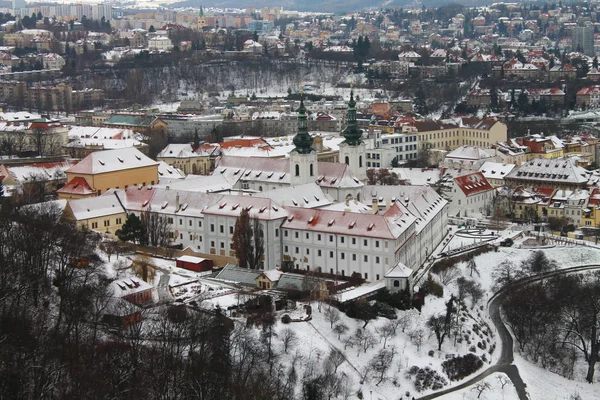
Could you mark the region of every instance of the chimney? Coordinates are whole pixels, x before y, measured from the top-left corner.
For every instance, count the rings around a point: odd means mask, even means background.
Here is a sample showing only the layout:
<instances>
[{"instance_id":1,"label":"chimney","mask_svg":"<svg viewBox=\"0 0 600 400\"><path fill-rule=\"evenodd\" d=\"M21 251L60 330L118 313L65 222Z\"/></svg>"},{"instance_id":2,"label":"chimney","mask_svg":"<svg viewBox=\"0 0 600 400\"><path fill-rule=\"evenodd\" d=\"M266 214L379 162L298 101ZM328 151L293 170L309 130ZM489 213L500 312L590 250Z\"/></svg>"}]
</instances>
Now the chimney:
<instances>
[{"instance_id":1,"label":"chimney","mask_svg":"<svg viewBox=\"0 0 600 400\"><path fill-rule=\"evenodd\" d=\"M390 198L386 199L386 209L389 209L391 205L390 199L388 199Z\"/></svg>"},{"instance_id":2,"label":"chimney","mask_svg":"<svg viewBox=\"0 0 600 400\"><path fill-rule=\"evenodd\" d=\"M378 214L379 209L378 208L378 200L377 198L373 198L372 201L372 208L373 214Z\"/></svg>"},{"instance_id":3,"label":"chimney","mask_svg":"<svg viewBox=\"0 0 600 400\"><path fill-rule=\"evenodd\" d=\"M180 205L180 200L178 192L176 195L175 204L175 210L178 211L179 211Z\"/></svg>"}]
</instances>

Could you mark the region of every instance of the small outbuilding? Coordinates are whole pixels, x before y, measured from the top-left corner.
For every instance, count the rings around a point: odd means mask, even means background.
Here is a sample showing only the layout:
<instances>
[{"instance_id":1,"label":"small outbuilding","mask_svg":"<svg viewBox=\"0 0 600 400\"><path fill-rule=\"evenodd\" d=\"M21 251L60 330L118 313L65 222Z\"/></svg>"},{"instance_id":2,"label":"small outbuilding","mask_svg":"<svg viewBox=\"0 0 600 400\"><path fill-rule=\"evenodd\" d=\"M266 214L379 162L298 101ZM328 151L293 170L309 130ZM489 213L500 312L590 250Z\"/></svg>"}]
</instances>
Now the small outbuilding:
<instances>
[{"instance_id":1,"label":"small outbuilding","mask_svg":"<svg viewBox=\"0 0 600 400\"><path fill-rule=\"evenodd\" d=\"M275 287L281 276L282 272L278 270L268 270L262 272L256 279L257 283L257 287L261 289L271 289Z\"/></svg>"},{"instance_id":2,"label":"small outbuilding","mask_svg":"<svg viewBox=\"0 0 600 400\"><path fill-rule=\"evenodd\" d=\"M398 264L385 274L384 279L385 279L386 289L391 293L395 293L407 289L412 292L411 290L413 275L414 271L410 268L403 264L404 263L399 262Z\"/></svg>"},{"instance_id":3,"label":"small outbuilding","mask_svg":"<svg viewBox=\"0 0 600 400\"><path fill-rule=\"evenodd\" d=\"M185 255L180 257L176 261L176 267L186 269L188 270L198 272L208 271L212 271L213 265L213 261L209 259Z\"/></svg>"}]
</instances>

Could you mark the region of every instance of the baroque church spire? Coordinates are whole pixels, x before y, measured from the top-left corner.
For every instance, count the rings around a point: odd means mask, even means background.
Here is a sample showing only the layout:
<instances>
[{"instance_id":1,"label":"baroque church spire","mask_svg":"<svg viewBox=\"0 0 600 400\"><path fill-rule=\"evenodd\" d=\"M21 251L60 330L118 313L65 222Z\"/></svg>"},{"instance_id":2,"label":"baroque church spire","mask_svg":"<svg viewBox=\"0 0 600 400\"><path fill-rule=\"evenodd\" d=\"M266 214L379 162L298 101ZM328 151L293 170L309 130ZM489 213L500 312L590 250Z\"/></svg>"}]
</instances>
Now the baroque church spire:
<instances>
[{"instance_id":1,"label":"baroque church spire","mask_svg":"<svg viewBox=\"0 0 600 400\"><path fill-rule=\"evenodd\" d=\"M356 112L356 103L354 99L353 90L351 90L350 100L348 104L347 117L347 125L342 134L346 140L345 141L348 145L353 146L359 145L362 141L361 142L362 134L362 130L358 129L358 126Z\"/></svg>"},{"instance_id":2,"label":"baroque church spire","mask_svg":"<svg viewBox=\"0 0 600 400\"><path fill-rule=\"evenodd\" d=\"M294 150L300 154L308 154L315 150L312 149L313 139L308 132L307 122L307 118L306 109L303 102L303 95L301 95L300 105L298 109L298 129L297 133L293 139L293 142L295 146Z\"/></svg>"}]
</instances>

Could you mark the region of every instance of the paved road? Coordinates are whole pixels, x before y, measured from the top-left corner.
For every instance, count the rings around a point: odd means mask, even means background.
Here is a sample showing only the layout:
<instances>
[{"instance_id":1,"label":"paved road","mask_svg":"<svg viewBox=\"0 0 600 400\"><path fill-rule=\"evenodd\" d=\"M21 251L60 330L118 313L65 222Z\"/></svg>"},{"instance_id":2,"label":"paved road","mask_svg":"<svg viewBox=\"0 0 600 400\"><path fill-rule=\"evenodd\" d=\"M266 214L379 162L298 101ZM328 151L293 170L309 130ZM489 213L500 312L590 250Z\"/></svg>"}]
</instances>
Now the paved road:
<instances>
[{"instance_id":1,"label":"paved road","mask_svg":"<svg viewBox=\"0 0 600 400\"><path fill-rule=\"evenodd\" d=\"M171 302L174 300L169 290L168 284L170 279L170 271L166 269L158 268L161 273L159 282L157 286L157 291L159 299L159 303Z\"/></svg>"},{"instance_id":2,"label":"paved road","mask_svg":"<svg viewBox=\"0 0 600 400\"><path fill-rule=\"evenodd\" d=\"M501 316L500 309L504 297L508 292L508 288L505 287L493 295L488 304L488 311L493 322L497 329L502 346L500 356L496 364L470 379L457 386L421 397L417 400L427 400L437 398L449 393L457 391L466 388L475 384L494 373L504 373L512 382L516 390L520 400L529 400L526 390L526 385L523 381L519 373L516 365L512 364L514 360L513 343L513 338L504 323ZM524 278L514 283L510 288L519 287L558 275L583 272L600 269L600 265L593 264L567 268L543 273Z\"/></svg>"}]
</instances>

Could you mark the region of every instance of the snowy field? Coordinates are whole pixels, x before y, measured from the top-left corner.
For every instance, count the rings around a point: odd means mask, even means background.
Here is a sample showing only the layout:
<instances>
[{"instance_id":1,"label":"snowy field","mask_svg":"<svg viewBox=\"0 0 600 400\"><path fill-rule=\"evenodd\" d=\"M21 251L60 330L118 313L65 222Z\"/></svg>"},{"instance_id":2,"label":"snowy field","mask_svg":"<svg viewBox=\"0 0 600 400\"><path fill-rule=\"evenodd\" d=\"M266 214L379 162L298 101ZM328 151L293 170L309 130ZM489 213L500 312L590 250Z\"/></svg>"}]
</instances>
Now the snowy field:
<instances>
[{"instance_id":1,"label":"snowy field","mask_svg":"<svg viewBox=\"0 0 600 400\"><path fill-rule=\"evenodd\" d=\"M480 281L486 293L479 303L472 307L468 299L460 315L467 320L462 323L461 336L468 334L471 345L465 340L455 344L453 336L446 338L439 352L437 341L426 326L426 322L431 315L443 314L446 302L456 287L452 284L447 287L443 298L428 296L421 313L414 310L397 312L399 319L411 315L404 332L399 328L396 336L387 340L386 349L394 351L393 361L382 382L378 384L379 378L373 371L365 373L365 368L383 347L380 331L388 321L384 317L368 322L366 328L375 338L374 343L366 348L356 345L351 347L346 343L364 323L359 320L352 319L341 313L339 321L349 327L348 332L339 336L333 331L325 315L325 304L319 312L317 303L312 303L313 312L312 321L293 323L288 325L278 322L276 326L278 338L283 338L285 329L290 328L298 335L297 345L285 352L282 339L275 339L276 349L284 368L295 365L300 380L308 379L321 369L332 348L336 348L344 354L347 360L340 365L338 373L343 379L345 389L354 397L360 389L365 399L384 400L418 398L434 390L416 391L413 385L413 377L407 373L412 366L427 367L438 372L446 381L446 388L459 384L464 381L450 382L440 366L448 354L463 355L471 351L487 358L481 371L495 363L500 351L496 333L484 307L491 292L493 268L503 260L510 260L517 265L531 255L535 250L512 247L506 248L501 247L498 252L492 252L480 255L475 258L480 277L475 274L470 278L465 262L457 266L465 277ZM516 363L532 400L564 399L569 400L578 393L584 400L600 398L600 384L587 385L582 376L576 381L571 381L544 370L515 355ZM517 398L515 389L510 382L501 385L507 376L503 374L493 374L481 382L489 384L479 396L478 388L474 386L445 395L443 399L476 399L489 400ZM583 247L556 247L542 250L562 268L588 263L600 262L600 250ZM416 345L415 334L421 328L425 334L420 348ZM471 347L479 341L486 341L485 349ZM221 300L233 302L237 299L232 295ZM285 312L277 312L279 321ZM475 324L480 328L477 332L472 328ZM497 346L490 355L492 344ZM261 330L256 329L257 336Z\"/></svg>"}]
</instances>

